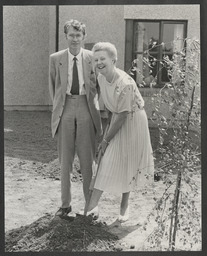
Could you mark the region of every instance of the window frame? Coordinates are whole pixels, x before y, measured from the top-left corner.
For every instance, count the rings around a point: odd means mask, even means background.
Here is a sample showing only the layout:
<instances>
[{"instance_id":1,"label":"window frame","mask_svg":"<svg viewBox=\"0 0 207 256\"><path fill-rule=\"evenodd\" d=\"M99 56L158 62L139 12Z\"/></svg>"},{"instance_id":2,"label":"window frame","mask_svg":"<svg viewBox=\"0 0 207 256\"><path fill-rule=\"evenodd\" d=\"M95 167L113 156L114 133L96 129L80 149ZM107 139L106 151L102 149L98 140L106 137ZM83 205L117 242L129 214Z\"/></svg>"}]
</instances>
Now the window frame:
<instances>
[{"instance_id":1,"label":"window frame","mask_svg":"<svg viewBox=\"0 0 207 256\"><path fill-rule=\"evenodd\" d=\"M135 19L125 19L125 61L124 68L127 73L130 69L133 59L135 59L135 37L134 35L135 23L140 22L158 23L159 25L159 38L158 43L160 44L162 43L164 27L164 24L183 24L184 26L184 38L188 37L187 36L188 20L175 20L169 19L171 20L163 19ZM157 76L157 83L155 87L163 87L166 82L161 81L162 77L162 72L159 72ZM161 46L159 50L158 48L158 59L161 59L163 55L163 50ZM158 63L158 71L160 67L160 63Z\"/></svg>"}]
</instances>

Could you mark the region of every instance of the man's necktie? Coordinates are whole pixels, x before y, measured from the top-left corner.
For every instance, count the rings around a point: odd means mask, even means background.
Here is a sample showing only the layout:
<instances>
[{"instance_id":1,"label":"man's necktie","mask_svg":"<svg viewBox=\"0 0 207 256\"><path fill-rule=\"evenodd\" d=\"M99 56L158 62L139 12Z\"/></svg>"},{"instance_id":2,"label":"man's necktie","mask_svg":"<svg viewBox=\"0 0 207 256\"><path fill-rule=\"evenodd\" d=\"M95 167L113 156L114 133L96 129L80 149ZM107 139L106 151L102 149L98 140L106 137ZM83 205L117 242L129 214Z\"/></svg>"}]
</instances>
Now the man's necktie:
<instances>
[{"instance_id":1,"label":"man's necktie","mask_svg":"<svg viewBox=\"0 0 207 256\"><path fill-rule=\"evenodd\" d=\"M78 73L76 61L78 59L75 57L72 59L74 60L73 69L72 85L71 90L71 94L74 95L79 95L79 84Z\"/></svg>"}]
</instances>

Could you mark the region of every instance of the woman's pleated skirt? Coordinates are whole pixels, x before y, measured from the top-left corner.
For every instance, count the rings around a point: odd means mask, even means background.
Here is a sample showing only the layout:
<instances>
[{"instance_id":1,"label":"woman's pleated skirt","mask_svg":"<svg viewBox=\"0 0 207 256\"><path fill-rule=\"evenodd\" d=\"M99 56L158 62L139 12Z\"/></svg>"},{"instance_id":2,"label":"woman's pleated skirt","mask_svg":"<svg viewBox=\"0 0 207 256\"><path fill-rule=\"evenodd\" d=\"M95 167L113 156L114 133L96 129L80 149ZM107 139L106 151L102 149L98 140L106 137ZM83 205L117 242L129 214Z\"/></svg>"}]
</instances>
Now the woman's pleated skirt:
<instances>
[{"instance_id":1,"label":"woman's pleated skirt","mask_svg":"<svg viewBox=\"0 0 207 256\"><path fill-rule=\"evenodd\" d=\"M100 190L113 193L125 193L137 188L137 190L148 184L152 184L154 177L154 162L147 117L145 110L137 110L136 112L128 114L126 120L118 132L110 142L101 160L94 187ZM112 115L111 125L115 119Z\"/></svg>"}]
</instances>

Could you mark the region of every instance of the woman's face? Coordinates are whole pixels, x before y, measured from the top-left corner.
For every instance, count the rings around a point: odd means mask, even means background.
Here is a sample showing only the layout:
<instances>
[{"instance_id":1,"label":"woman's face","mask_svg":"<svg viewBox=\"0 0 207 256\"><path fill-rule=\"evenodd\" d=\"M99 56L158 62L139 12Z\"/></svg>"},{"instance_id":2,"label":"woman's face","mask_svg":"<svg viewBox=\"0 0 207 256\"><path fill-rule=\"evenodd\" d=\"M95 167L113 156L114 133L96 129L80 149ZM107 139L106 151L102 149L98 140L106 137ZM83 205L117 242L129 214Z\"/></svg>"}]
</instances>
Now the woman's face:
<instances>
[{"instance_id":1,"label":"woman's face","mask_svg":"<svg viewBox=\"0 0 207 256\"><path fill-rule=\"evenodd\" d=\"M94 53L94 61L95 67L102 75L106 76L112 72L114 67L114 63L115 63L114 59L110 56L109 55L107 51L102 50Z\"/></svg>"}]
</instances>

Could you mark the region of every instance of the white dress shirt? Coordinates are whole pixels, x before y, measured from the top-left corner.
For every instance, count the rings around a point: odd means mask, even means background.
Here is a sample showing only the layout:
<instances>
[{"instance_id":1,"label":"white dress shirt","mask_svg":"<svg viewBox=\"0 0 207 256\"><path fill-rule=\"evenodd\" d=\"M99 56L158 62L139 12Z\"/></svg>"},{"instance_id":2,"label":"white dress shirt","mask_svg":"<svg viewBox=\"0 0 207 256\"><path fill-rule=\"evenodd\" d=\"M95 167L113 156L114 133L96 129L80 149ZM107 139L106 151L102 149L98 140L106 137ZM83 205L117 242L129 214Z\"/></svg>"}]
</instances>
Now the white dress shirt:
<instances>
[{"instance_id":1,"label":"white dress shirt","mask_svg":"<svg viewBox=\"0 0 207 256\"><path fill-rule=\"evenodd\" d=\"M78 72L79 86L79 95L85 95L86 93L84 85L83 71L82 58L82 47L78 55L75 56L70 53L69 48L68 49L68 78L67 89L66 93L69 95L71 95L72 80L73 76L73 66L74 62L73 58L76 57L77 59L76 63L77 65Z\"/></svg>"}]
</instances>

